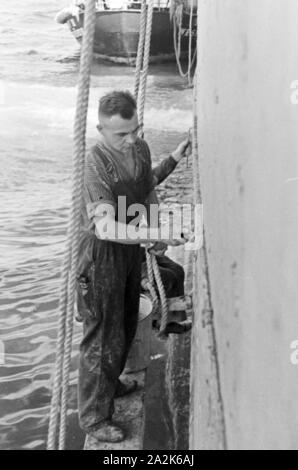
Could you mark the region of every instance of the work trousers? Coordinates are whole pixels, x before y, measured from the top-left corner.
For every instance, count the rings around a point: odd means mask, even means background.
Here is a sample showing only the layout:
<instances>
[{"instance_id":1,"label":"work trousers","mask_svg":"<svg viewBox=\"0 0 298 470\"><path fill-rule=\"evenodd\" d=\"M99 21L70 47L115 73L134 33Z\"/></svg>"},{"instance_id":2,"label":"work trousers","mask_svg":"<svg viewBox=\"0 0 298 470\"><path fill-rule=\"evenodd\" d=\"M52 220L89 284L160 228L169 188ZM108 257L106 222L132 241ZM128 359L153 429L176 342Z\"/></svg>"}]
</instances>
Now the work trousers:
<instances>
[{"instance_id":1,"label":"work trousers","mask_svg":"<svg viewBox=\"0 0 298 470\"><path fill-rule=\"evenodd\" d=\"M167 297L170 298L182 296L184 295L184 281L185 275L183 267L168 257L164 255L165 256L157 256L157 261Z\"/></svg>"},{"instance_id":2,"label":"work trousers","mask_svg":"<svg viewBox=\"0 0 298 470\"><path fill-rule=\"evenodd\" d=\"M114 411L114 399L119 377L124 369L129 350L137 329L139 305L141 269L140 245L125 245L112 242L93 239L92 252L90 256L90 242L82 243L80 251L81 255L77 286L78 294L78 311L83 320L83 339L80 346L78 395L79 415L80 426L87 433L97 428L103 420L111 418ZM83 291L81 287L82 282L88 287Z\"/></svg>"}]
</instances>

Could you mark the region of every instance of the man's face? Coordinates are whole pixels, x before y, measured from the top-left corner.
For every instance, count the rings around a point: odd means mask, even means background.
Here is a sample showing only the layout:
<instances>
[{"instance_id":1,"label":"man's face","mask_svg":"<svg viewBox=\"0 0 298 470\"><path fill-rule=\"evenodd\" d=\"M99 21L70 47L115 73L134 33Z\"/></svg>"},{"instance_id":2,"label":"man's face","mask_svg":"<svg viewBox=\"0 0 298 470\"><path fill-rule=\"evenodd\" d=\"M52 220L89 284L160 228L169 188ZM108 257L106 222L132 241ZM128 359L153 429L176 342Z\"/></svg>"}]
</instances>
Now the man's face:
<instances>
[{"instance_id":1,"label":"man's face","mask_svg":"<svg viewBox=\"0 0 298 470\"><path fill-rule=\"evenodd\" d=\"M131 119L123 119L119 114L109 117L102 115L100 117L100 123L98 129L104 137L107 144L112 148L121 152L126 153L129 149L136 141L138 135L139 125L137 114L136 111Z\"/></svg>"}]
</instances>

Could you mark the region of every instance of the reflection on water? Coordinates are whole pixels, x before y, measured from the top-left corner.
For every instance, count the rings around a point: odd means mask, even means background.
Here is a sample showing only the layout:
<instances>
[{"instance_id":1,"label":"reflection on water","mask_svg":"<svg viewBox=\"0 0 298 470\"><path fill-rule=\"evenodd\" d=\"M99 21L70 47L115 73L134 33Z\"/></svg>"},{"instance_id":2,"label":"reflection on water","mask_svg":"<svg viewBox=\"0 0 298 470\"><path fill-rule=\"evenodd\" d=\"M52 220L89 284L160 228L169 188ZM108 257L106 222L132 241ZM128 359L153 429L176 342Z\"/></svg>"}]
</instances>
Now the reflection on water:
<instances>
[{"instance_id":1,"label":"reflection on water","mask_svg":"<svg viewBox=\"0 0 298 470\"><path fill-rule=\"evenodd\" d=\"M5 13L1 18L0 67L1 112L0 117L0 161L2 177L0 181L0 339L5 347L4 364L0 360L0 449L39 449L45 447L56 342L60 270L65 244L67 214L70 200L70 180L72 156L72 129L76 92L75 87L78 65L76 44L66 30L51 22L62 1L27 0L2 0ZM147 106L145 115L146 135L152 150L154 162L169 154L191 124L192 92L184 87L173 66L159 66L151 69L148 83ZM113 88L133 88L133 69L100 64L94 64L88 121L88 145L96 138L96 110L99 96ZM185 174L185 165L181 164L180 170L161 190L162 199L179 196L181 202L188 202L190 169ZM76 429L76 394L77 360L81 326L77 324L74 331L74 346L71 370L71 385L69 405L69 417L70 429ZM68 436L68 448L79 448L82 438L78 432Z\"/></svg>"}]
</instances>

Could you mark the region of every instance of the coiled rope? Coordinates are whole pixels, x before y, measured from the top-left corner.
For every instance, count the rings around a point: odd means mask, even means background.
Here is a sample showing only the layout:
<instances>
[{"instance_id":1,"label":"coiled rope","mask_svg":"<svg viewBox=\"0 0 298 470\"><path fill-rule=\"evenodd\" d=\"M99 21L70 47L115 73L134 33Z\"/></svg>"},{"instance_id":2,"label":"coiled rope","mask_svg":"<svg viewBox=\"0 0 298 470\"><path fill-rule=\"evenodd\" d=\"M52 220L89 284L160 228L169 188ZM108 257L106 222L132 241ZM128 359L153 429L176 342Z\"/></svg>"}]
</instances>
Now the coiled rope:
<instances>
[{"instance_id":1,"label":"coiled rope","mask_svg":"<svg viewBox=\"0 0 298 470\"><path fill-rule=\"evenodd\" d=\"M135 97L137 101L138 113L140 127L139 136L143 137L144 115L147 79L149 66L153 11L153 0L149 0L147 8L146 4L146 0L142 0L140 24L140 32L136 65L135 78ZM153 302L155 306L159 304L158 297L155 287L156 284L159 295L161 310L161 322L159 332L160 338L164 337L164 331L168 322L169 311L168 310L168 304L165 291L161 277L158 264L154 255L149 253L146 248L146 257L148 277L148 289L152 297Z\"/></svg>"},{"instance_id":2,"label":"coiled rope","mask_svg":"<svg viewBox=\"0 0 298 470\"><path fill-rule=\"evenodd\" d=\"M68 392L73 330L73 318L75 291L76 273L78 258L80 222L80 212L83 190L83 179L85 152L85 142L90 80L95 26L95 0L86 0L84 16L84 31L80 62L80 68L74 128L74 145L72 179L72 189L71 208L68 219L66 252L61 275L61 284L59 308L59 319L57 345L55 372L51 405L47 446L48 450L54 450L56 446L56 436L59 435L59 450L63 450L65 445L65 439L67 412L67 396ZM60 410L60 426L57 430L59 412Z\"/></svg>"}]
</instances>

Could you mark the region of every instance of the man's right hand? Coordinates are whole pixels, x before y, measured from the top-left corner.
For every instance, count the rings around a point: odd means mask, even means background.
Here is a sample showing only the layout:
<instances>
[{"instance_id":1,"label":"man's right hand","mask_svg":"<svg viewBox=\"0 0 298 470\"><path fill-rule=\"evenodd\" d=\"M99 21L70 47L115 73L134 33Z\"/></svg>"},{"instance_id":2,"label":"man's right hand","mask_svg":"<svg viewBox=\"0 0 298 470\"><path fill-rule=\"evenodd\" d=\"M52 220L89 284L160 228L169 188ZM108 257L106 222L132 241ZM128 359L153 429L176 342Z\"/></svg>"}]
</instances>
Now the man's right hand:
<instances>
[{"instance_id":1,"label":"man's right hand","mask_svg":"<svg viewBox=\"0 0 298 470\"><path fill-rule=\"evenodd\" d=\"M177 239L161 240L162 242L167 244L169 246L178 246L183 245L188 241L184 238L181 238Z\"/></svg>"},{"instance_id":2,"label":"man's right hand","mask_svg":"<svg viewBox=\"0 0 298 470\"><path fill-rule=\"evenodd\" d=\"M168 244L162 241L157 241L159 242L155 242L153 246L147 250L151 254L152 254L156 256L163 256L165 253L168 247Z\"/></svg>"},{"instance_id":3,"label":"man's right hand","mask_svg":"<svg viewBox=\"0 0 298 470\"><path fill-rule=\"evenodd\" d=\"M187 239L181 237L181 238L163 239L159 241L163 243L164 243L169 246L177 246L184 245L187 241Z\"/></svg>"},{"instance_id":4,"label":"man's right hand","mask_svg":"<svg viewBox=\"0 0 298 470\"><path fill-rule=\"evenodd\" d=\"M154 243L154 244L151 248L147 249L150 254L154 254L156 256L163 256L167 250L168 246L179 246L185 244L187 240L183 238L179 238L181 239L164 239Z\"/></svg>"}]
</instances>

